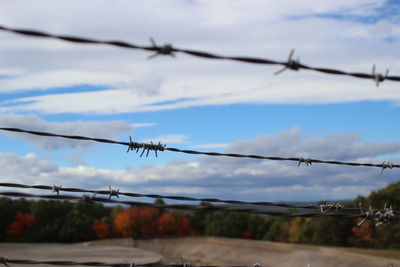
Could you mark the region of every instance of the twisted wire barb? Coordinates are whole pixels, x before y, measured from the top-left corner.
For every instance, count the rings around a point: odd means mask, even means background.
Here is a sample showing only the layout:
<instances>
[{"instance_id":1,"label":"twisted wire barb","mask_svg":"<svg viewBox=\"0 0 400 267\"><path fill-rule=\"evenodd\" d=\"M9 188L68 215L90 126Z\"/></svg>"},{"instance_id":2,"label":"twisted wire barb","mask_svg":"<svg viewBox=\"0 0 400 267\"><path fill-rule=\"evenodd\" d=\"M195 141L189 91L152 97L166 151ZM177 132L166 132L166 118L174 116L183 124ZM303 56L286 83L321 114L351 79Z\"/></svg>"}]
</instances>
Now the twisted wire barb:
<instances>
[{"instance_id":1,"label":"twisted wire barb","mask_svg":"<svg viewBox=\"0 0 400 267\"><path fill-rule=\"evenodd\" d=\"M100 142L101 143L116 144L128 146L128 150L134 150L139 151L139 149L143 149L142 156L146 150L147 152L146 156L148 156L150 150L154 150L157 157L157 151L169 151L189 154L213 156L219 156L239 158L245 158L281 161L294 161L299 163L304 162L308 165L312 165L312 163L353 166L376 167L381 168L383 170L387 168L393 169L394 168L400 168L400 164L393 164L385 161L380 164L369 163L347 162L332 160L325 160L297 157L284 157L268 156L239 154L233 153L206 152L191 150L186 150L167 146L160 143L156 145L152 143L151 144L131 142L121 142L107 139L86 137L85 136L69 135L64 135L38 131L33 131L16 128L11 128L1 127L0 130L14 132L26 133L40 136L51 137L56 137L79 140Z\"/></svg>"},{"instance_id":2,"label":"twisted wire barb","mask_svg":"<svg viewBox=\"0 0 400 267\"><path fill-rule=\"evenodd\" d=\"M216 203L223 203L239 205L247 205L266 206L287 208L302 209L308 209L321 210L321 213L324 213L332 211L360 211L360 208L346 208L343 204L337 203L334 204L328 203L317 205L298 205L286 203L278 203L261 201L257 202L234 200L226 200L214 198L199 198L183 196L169 195L150 194L146 194L126 192L120 192L119 190L111 189L111 186L109 186L109 190L92 190L88 189L74 188L62 187L58 187L59 191L71 192L76 193L91 193L97 195L108 195L111 199L111 196L116 196L120 195L130 197L143 197L159 199L159 198L176 200L187 201L196 201ZM54 194L53 187L55 186L39 185L29 185L13 183L0 183L0 187L23 188L37 189L44 190L52 190ZM60 192L56 192L58 196Z\"/></svg>"},{"instance_id":3,"label":"twisted wire barb","mask_svg":"<svg viewBox=\"0 0 400 267\"><path fill-rule=\"evenodd\" d=\"M56 200L80 200L89 203L95 202L100 203L122 204L139 207L148 207L172 209L191 211L197 211L201 210L215 212L239 212L262 215L286 217L324 217L351 218L364 218L372 220L380 220L381 216L375 213L366 215L367 214L337 213L322 213L318 212L296 213L291 213L279 211L267 211L250 208L235 207L229 206L206 206L182 204L159 204L144 202L111 199L85 195L81 196L67 195L38 195L19 192L0 192L1 196L11 197L32 198L36 198ZM400 216L391 216L384 219L387 221L400 221Z\"/></svg>"},{"instance_id":4,"label":"twisted wire barb","mask_svg":"<svg viewBox=\"0 0 400 267\"><path fill-rule=\"evenodd\" d=\"M364 210L361 206L361 202L360 205L360 210L361 214L365 214L365 217L356 225L360 226L368 219L376 221L378 221L379 222L375 224L376 226L389 224L391 220L391 218L395 216L394 212L395 212L392 208L392 206L389 207L388 208L386 202L383 210L373 210L370 206L368 210L364 212Z\"/></svg>"},{"instance_id":5,"label":"twisted wire barb","mask_svg":"<svg viewBox=\"0 0 400 267\"><path fill-rule=\"evenodd\" d=\"M16 34L34 37L49 38L56 39L68 42L83 44L95 44L108 45L120 48L137 49L154 52L154 54L149 57L152 58L158 55L170 55L174 56L174 53L181 53L197 57L211 59L222 60L226 60L256 64L273 65L279 65L285 68L276 73L279 73L286 69L298 70L302 69L314 71L327 74L335 75L348 76L356 78L371 79L376 82L377 85L385 80L400 82L400 76L389 76L387 71L384 75L373 72L372 74L367 73L349 72L336 69L309 66L301 63L297 60L292 60L293 50L290 54L288 61L277 61L268 59L260 58L236 56L225 56L212 53L188 49L176 48L169 44L159 46L151 39L152 46L137 45L123 41L116 41L98 40L82 37L52 34L37 30L17 29L0 25L0 30L11 32Z\"/></svg>"}]
</instances>

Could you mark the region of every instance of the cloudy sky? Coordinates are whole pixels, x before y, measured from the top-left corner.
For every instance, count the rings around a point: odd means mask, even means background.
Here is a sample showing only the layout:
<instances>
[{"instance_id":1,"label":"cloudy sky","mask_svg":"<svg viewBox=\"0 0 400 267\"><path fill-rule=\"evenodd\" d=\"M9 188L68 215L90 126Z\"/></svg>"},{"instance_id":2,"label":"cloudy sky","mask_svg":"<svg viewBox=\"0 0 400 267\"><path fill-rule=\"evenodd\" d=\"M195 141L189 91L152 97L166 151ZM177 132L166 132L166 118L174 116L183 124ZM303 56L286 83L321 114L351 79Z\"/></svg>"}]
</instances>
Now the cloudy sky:
<instances>
[{"instance_id":1,"label":"cloudy sky","mask_svg":"<svg viewBox=\"0 0 400 267\"><path fill-rule=\"evenodd\" d=\"M400 143L398 119L400 115L400 83L385 81L377 87L374 81L329 75L307 71L286 71L279 75L273 75L280 67L201 59L183 55L148 58L151 53L96 45L77 45L54 40L30 38L0 31L0 127L11 127L128 141L130 135L136 141L160 141L171 147L209 151L258 154L269 156L291 156L335 160L366 162L400 161ZM378 72L400 75L400 3L395 0L300 0L296 1L226 0L162 0L134 1L122 0L50 1L7 0L0 3L0 25L108 40L123 40L148 46L152 37L159 44L169 43L174 46L236 56L253 56L285 61L292 49L303 64L369 73L375 63ZM94 189L117 187L124 191L272 201L307 201L348 199L367 194L399 179L400 173L397 169L382 171L376 168L317 165L296 167L298 163L194 156L165 151L157 157L139 158L135 153L126 153L126 147L1 132L0 137L0 181L80 187Z\"/></svg>"}]
</instances>

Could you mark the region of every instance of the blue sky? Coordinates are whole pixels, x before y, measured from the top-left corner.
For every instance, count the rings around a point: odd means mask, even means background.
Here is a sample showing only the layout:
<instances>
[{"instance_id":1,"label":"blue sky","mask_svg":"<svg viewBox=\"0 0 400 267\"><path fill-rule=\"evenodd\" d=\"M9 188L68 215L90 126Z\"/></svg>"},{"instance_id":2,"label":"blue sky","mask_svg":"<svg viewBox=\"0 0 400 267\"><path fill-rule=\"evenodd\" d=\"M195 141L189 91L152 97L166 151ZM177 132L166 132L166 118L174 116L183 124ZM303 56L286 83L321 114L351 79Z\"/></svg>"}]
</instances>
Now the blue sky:
<instances>
[{"instance_id":1,"label":"blue sky","mask_svg":"<svg viewBox=\"0 0 400 267\"><path fill-rule=\"evenodd\" d=\"M0 32L0 125L67 134L74 134L128 141L129 135L138 141L160 141L172 147L210 151L245 153L275 156L291 156L379 163L385 160L399 162L400 145L398 124L400 95L399 83L385 81L377 87L373 81L327 75L304 71L286 71L275 77L276 67L200 59L182 55L147 59L148 53L102 46L75 45L53 40L36 39ZM128 41L147 45L151 36L159 43L171 43L175 46L232 55L263 57L285 61L291 49L295 48L295 58L306 64L368 73L376 63L378 73L390 69L390 74L399 75L400 22L398 1L351 0L333 1L306 0L302 1L152 1L61 1L39 0L33 5L28 1L16 0L1 3L0 24L12 27L40 29L48 32ZM289 201L310 201L353 198L399 180L398 170L386 170L382 176L379 169L319 165L297 168L297 163L202 157L166 152L157 157L141 158L119 146L38 137L19 134L0 133L0 167L3 171L0 181L71 186L99 189L111 185L125 191L222 197L250 200Z\"/></svg>"}]
</instances>

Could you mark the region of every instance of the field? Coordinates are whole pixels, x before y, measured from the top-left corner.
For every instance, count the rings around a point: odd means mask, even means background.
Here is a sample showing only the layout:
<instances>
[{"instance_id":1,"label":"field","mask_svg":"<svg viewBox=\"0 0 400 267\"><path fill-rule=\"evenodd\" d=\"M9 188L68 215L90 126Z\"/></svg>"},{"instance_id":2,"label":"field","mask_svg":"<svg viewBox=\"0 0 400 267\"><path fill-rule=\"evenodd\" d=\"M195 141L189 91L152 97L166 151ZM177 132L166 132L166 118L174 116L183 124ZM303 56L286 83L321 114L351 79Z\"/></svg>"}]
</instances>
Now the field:
<instances>
[{"instance_id":1,"label":"field","mask_svg":"<svg viewBox=\"0 0 400 267\"><path fill-rule=\"evenodd\" d=\"M158 262L167 263L180 263L180 255L187 262L193 264L216 265L226 266L231 265L242 265L251 266L258 262L264 267L271 267L276 266L283 267L306 266L308 262L313 267L323 267L336 266L346 267L363 266L367 267L384 266L391 264L395 267L400 265L400 251L342 248L298 245L237 239L213 238L180 238L178 239L160 239L132 241L128 239L115 239L73 244L69 245L63 244L24 244L6 243L0 244L1 254L13 259L56 260L89 261L99 261L109 263L130 263L133 259L136 264L154 263ZM48 265L35 265L39 267Z\"/></svg>"}]
</instances>

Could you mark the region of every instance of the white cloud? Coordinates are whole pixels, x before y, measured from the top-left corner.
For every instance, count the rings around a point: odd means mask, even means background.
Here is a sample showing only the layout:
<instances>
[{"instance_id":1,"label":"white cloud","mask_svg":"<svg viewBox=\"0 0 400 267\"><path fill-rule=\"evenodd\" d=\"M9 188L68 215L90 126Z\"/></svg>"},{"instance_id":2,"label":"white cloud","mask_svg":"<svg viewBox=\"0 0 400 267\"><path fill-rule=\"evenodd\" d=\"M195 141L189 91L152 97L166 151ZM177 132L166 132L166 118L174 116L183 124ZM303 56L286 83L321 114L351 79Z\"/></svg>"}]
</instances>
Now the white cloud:
<instances>
[{"instance_id":1,"label":"white cloud","mask_svg":"<svg viewBox=\"0 0 400 267\"><path fill-rule=\"evenodd\" d=\"M162 135L152 138L150 138L142 140L142 142L149 143L151 142L156 143L160 142L164 144L164 143L168 143L181 144L187 143L187 137L186 135L178 134L171 134L167 135Z\"/></svg>"},{"instance_id":2,"label":"white cloud","mask_svg":"<svg viewBox=\"0 0 400 267\"><path fill-rule=\"evenodd\" d=\"M228 82L207 83L200 80L192 84L191 89L185 91L186 83L178 84L172 83L164 87L158 95L140 96L134 90L122 89L105 90L92 92L61 94L52 94L41 96L22 98L8 102L6 106L0 107L0 111L7 112L33 111L50 114L67 113L78 113L109 114L166 110L193 106L218 105L237 103L280 104L306 104L335 103L359 101L380 101L384 100L398 102L400 101L400 92L391 82L382 83L378 89L373 81L347 80L338 81L330 77L314 77L310 74L305 74L306 78L297 77L292 73L287 72L280 77L273 77L269 80L259 80L255 78L250 86L246 81L239 78L234 87L230 87L229 82L235 83L236 78Z\"/></svg>"},{"instance_id":3,"label":"white cloud","mask_svg":"<svg viewBox=\"0 0 400 267\"><path fill-rule=\"evenodd\" d=\"M227 143L213 143L211 144L207 144L193 145L189 147L197 149L199 148L202 149L217 149L226 148L230 145Z\"/></svg>"}]
</instances>

